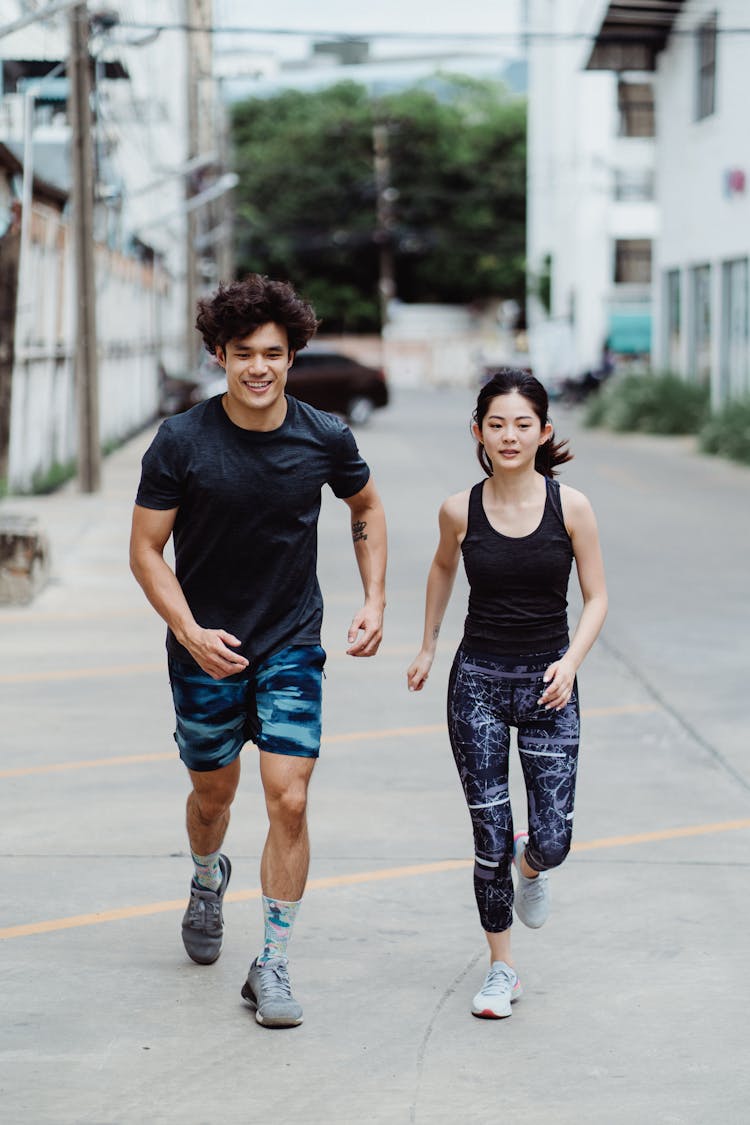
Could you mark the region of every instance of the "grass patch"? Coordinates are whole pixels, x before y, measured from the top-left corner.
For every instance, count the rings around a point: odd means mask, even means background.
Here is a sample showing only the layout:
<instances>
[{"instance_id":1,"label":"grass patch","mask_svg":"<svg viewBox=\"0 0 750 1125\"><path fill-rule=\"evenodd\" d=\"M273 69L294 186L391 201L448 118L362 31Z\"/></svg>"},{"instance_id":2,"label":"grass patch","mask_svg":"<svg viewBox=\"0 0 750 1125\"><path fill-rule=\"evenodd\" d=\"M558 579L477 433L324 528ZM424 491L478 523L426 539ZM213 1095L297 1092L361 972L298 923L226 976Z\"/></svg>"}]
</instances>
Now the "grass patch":
<instances>
[{"instance_id":1,"label":"grass patch","mask_svg":"<svg viewBox=\"0 0 750 1125\"><path fill-rule=\"evenodd\" d=\"M55 462L46 471L38 471L33 475L29 491L31 494L44 495L51 493L76 475L77 465L75 461L64 463Z\"/></svg>"},{"instance_id":2,"label":"grass patch","mask_svg":"<svg viewBox=\"0 0 750 1125\"><path fill-rule=\"evenodd\" d=\"M750 466L750 397L740 400L734 400L725 404L720 410L710 416L699 431L699 446L704 452L725 457Z\"/></svg>"},{"instance_id":3,"label":"grass patch","mask_svg":"<svg viewBox=\"0 0 750 1125\"><path fill-rule=\"evenodd\" d=\"M584 415L584 423L588 426L602 426L618 432L636 432L673 435L698 433L709 416L709 388L688 382L673 374L626 375L612 378L588 403Z\"/></svg>"}]
</instances>

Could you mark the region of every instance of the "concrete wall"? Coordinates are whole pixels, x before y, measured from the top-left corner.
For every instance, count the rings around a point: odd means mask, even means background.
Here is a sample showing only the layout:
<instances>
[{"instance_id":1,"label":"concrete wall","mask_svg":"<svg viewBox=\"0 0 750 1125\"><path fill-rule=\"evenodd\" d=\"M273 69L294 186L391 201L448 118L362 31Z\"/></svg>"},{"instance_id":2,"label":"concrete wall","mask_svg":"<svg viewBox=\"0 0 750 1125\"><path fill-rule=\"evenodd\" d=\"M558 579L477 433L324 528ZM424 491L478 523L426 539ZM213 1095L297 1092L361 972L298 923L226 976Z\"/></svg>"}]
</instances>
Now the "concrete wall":
<instances>
[{"instance_id":1,"label":"concrete wall","mask_svg":"<svg viewBox=\"0 0 750 1125\"><path fill-rule=\"evenodd\" d=\"M69 466L75 459L78 445L74 372L74 292L70 242L66 221L54 210L36 205L34 209L30 256L22 276L17 314L15 359L12 382L8 482L9 490L23 493L48 476L55 466ZM96 254L98 306L100 438L103 446L119 441L156 416L158 407L159 311L169 292L165 277L151 267L99 246Z\"/></svg>"},{"instance_id":2,"label":"concrete wall","mask_svg":"<svg viewBox=\"0 0 750 1125\"><path fill-rule=\"evenodd\" d=\"M511 302L490 303L482 313L466 307L427 303L410 305L393 302L389 314L389 321L383 332L383 362L389 382L394 386L417 387L476 386L485 363L501 365L527 362L527 356L519 357L514 353Z\"/></svg>"}]
</instances>

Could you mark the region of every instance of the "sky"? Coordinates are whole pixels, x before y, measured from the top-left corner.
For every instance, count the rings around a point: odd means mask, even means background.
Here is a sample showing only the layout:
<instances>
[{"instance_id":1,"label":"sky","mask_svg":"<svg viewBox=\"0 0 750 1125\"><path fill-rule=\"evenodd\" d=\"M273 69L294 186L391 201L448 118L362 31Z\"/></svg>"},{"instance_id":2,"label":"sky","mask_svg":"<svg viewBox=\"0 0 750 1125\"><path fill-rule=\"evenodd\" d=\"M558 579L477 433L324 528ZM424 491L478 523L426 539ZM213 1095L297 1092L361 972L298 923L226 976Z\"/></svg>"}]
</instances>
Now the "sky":
<instances>
[{"instance_id":1,"label":"sky","mask_svg":"<svg viewBox=\"0 0 750 1125\"><path fill-rule=\"evenodd\" d=\"M364 36L376 39L374 51L378 56L405 54L429 46L455 49L460 46L476 50L496 49L510 53L515 45L512 37L518 30L523 0L378 0L378 4L362 4L354 0L282 0L270 4L250 4L245 0L214 0L215 20L224 26L283 31L309 31L325 38L325 33ZM270 50L284 60L305 58L309 53L310 38L300 35L265 35L259 36L242 35L242 45L249 51L257 49ZM449 42L422 38L426 31L450 36ZM409 38L391 38L392 33L401 33ZM377 31L389 36L377 41ZM232 44L237 47L239 40L235 34Z\"/></svg>"}]
</instances>

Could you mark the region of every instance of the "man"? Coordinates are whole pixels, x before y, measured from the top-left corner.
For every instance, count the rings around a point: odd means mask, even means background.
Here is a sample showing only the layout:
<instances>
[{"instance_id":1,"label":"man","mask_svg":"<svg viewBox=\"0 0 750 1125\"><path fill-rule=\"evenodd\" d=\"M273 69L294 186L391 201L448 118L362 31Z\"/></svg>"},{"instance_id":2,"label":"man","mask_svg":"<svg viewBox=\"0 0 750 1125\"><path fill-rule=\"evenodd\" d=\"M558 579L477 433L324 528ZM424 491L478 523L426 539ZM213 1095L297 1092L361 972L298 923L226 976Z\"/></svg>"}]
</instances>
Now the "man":
<instances>
[{"instance_id":1,"label":"man","mask_svg":"<svg viewBox=\"0 0 750 1125\"><path fill-rule=\"evenodd\" d=\"M305 799L320 743L321 681L325 654L319 643L323 602L316 575L317 527L323 483L350 508L355 555L364 588L364 606L351 621L347 653L355 657L374 656L380 644L385 600L386 532L382 504L350 430L339 420L285 395L287 372L318 326L313 309L287 284L253 274L199 302L197 324L206 345L227 373L227 392L163 422L144 458L132 525L131 568L150 602L168 625L167 650L176 721L175 738L193 786L187 802L187 828L195 869L182 928L184 946L192 960L207 965L219 958L223 934L222 902L231 876L231 863L221 850L240 776L240 750L249 739L257 745L269 823L261 864L265 935L263 951L253 960L242 993L264 1027L288 1027L302 1023L302 1009L292 995L287 966L287 946L310 866ZM165 562L164 548L173 535L175 570Z\"/></svg>"}]
</instances>

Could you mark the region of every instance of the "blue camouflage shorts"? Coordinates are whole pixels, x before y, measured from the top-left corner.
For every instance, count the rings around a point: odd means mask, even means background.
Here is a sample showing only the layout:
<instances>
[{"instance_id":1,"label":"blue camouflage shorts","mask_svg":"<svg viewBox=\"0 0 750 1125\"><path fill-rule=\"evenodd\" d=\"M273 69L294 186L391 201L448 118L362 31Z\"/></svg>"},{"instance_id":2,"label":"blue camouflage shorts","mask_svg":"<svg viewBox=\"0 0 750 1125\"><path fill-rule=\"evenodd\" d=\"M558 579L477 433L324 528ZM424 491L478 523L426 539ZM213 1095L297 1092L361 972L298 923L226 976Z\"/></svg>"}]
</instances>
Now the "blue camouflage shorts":
<instances>
[{"instance_id":1,"label":"blue camouflage shorts","mask_svg":"<svg viewBox=\"0 0 750 1125\"><path fill-rule=\"evenodd\" d=\"M169 659L169 673L176 718L175 736L181 759L190 770L205 772L224 767L236 759L247 741L252 741L262 750L273 753L315 758L319 755L321 732L322 680L326 654L320 645L295 645L284 649L232 676L216 681L197 666Z\"/></svg>"}]
</instances>

